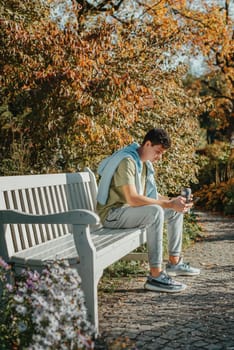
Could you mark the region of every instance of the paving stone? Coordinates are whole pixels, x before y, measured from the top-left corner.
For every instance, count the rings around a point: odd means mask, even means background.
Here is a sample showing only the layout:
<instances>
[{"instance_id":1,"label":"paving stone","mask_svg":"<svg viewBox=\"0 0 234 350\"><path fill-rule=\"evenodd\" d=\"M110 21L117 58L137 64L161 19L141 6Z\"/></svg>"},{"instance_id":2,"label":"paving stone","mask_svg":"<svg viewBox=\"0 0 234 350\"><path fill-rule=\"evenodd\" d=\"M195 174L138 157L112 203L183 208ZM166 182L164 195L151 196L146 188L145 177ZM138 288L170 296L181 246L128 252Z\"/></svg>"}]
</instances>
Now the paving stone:
<instances>
[{"instance_id":1,"label":"paving stone","mask_svg":"<svg viewBox=\"0 0 234 350\"><path fill-rule=\"evenodd\" d=\"M201 349L207 346L207 342L203 341L204 340L200 340L193 343L193 344L196 348Z\"/></svg>"},{"instance_id":2,"label":"paving stone","mask_svg":"<svg viewBox=\"0 0 234 350\"><path fill-rule=\"evenodd\" d=\"M223 346L224 345L214 344L210 344L212 345L208 345L207 350L219 350L224 349Z\"/></svg>"}]
</instances>

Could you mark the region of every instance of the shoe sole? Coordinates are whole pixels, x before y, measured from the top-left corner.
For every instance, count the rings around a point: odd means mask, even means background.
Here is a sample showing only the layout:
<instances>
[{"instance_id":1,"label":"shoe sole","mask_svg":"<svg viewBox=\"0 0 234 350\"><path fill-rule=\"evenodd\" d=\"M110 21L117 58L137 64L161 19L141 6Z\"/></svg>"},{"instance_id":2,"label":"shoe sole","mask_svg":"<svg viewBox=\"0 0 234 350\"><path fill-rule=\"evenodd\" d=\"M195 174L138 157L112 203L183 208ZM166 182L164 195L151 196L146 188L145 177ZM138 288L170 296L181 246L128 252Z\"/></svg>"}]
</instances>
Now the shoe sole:
<instances>
[{"instance_id":1,"label":"shoe sole","mask_svg":"<svg viewBox=\"0 0 234 350\"><path fill-rule=\"evenodd\" d=\"M196 276L200 274L200 272L193 272L195 273L187 272L178 272L166 271L167 273L170 277L181 276Z\"/></svg>"},{"instance_id":2,"label":"shoe sole","mask_svg":"<svg viewBox=\"0 0 234 350\"><path fill-rule=\"evenodd\" d=\"M157 287L147 283L145 283L144 286L145 289L151 291L159 292L176 293L180 292L186 289L187 287L187 286L183 284L180 289L166 289L162 287Z\"/></svg>"}]
</instances>

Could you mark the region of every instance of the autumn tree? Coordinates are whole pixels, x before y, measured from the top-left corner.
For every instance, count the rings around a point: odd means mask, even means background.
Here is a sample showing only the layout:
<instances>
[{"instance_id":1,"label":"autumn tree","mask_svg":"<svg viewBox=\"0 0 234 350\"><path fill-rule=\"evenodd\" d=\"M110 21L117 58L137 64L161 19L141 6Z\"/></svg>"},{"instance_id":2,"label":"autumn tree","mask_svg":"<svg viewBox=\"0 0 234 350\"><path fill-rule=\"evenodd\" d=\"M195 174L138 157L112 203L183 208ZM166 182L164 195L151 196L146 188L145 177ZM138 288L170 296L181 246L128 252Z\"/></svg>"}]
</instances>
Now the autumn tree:
<instances>
[{"instance_id":1,"label":"autumn tree","mask_svg":"<svg viewBox=\"0 0 234 350\"><path fill-rule=\"evenodd\" d=\"M200 1L199 9L192 1L160 1L156 2L150 1L145 2L120 0L115 2L110 2L106 0L100 1L95 3L83 0L77 0L77 3L82 7L78 17L87 25L86 17L95 17L104 13L108 14L117 21L125 25L134 20L139 23L139 18L147 23L146 17L154 18L158 15L170 29L174 28L174 34L168 28L168 38L170 35L171 40L166 42L164 54L164 58L170 54L174 58L175 49L189 56L193 55L195 56L203 54L205 62L209 68L203 79L195 80L196 84L200 83L200 91L202 95L207 97L204 100L211 117L215 120L220 128L227 128L233 125L233 92L234 46L233 17L231 17L231 0L226 0L221 7L217 0L215 7L215 2ZM123 10L128 8L128 14ZM165 12L167 16L167 21L165 21ZM172 26L173 20L177 24ZM159 28L163 27L161 22ZM194 85L195 91L198 87Z\"/></svg>"},{"instance_id":2,"label":"autumn tree","mask_svg":"<svg viewBox=\"0 0 234 350\"><path fill-rule=\"evenodd\" d=\"M1 47L0 52L1 80L1 149L1 173L15 173L73 171L86 165L91 166L94 170L100 159L114 150L134 140L140 142L147 128L157 125L166 128L173 137L173 152L169 152L164 160L158 167L157 171L160 176L160 186L162 191L178 191L180 186L194 181L197 169L195 150L199 135L198 115L204 111L204 107L191 89L184 89L182 79L186 73L186 67L182 65L178 67L165 66L165 54L172 58L189 42L193 42L204 47L199 30L193 31L189 12L184 1L161 1L138 4L139 16L126 16L123 10L125 1L116 2L115 6L104 2L95 7L85 2L73 2L73 7L66 9L77 16L62 26L48 15L51 10L42 2L38 0L22 3L15 0L1 0ZM196 16L198 23L205 21L206 16L200 18L195 10L191 15ZM203 34L209 38L209 29Z\"/></svg>"}]
</instances>

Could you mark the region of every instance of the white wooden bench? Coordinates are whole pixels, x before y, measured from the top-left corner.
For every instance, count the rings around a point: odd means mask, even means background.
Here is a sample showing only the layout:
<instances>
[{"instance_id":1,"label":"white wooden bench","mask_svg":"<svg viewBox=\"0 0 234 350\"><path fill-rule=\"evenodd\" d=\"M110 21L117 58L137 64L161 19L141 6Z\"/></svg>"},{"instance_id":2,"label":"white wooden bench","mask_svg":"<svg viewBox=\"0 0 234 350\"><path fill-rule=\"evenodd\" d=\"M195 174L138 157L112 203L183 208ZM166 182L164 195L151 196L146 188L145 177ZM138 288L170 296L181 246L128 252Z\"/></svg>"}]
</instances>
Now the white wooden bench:
<instances>
[{"instance_id":1,"label":"white wooden bench","mask_svg":"<svg viewBox=\"0 0 234 350\"><path fill-rule=\"evenodd\" d=\"M98 307L97 288L104 269L128 254L141 245L146 242L146 233L144 229L137 228L131 229L108 229L101 226L99 216L95 213L97 186L94 174L87 168L84 172L76 173L15 176L8 176L0 177L0 256L13 265L17 274L22 268L29 267L33 270L40 270L47 260L62 259L68 259L70 266L77 268L82 281L82 288L84 292L89 318L98 331Z\"/></svg>"}]
</instances>

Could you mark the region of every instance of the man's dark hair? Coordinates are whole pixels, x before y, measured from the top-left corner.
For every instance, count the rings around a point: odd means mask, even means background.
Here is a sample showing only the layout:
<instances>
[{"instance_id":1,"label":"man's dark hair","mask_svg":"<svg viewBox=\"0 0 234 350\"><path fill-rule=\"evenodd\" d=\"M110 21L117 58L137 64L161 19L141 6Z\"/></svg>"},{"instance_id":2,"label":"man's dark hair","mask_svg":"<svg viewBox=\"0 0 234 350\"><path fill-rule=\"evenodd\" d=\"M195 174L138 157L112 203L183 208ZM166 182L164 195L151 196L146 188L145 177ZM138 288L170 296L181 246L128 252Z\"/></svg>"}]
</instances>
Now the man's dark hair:
<instances>
[{"instance_id":1,"label":"man's dark hair","mask_svg":"<svg viewBox=\"0 0 234 350\"><path fill-rule=\"evenodd\" d=\"M150 130L149 130L145 136L143 141L143 145L148 141L149 141L153 144L151 145L162 145L164 149L166 149L170 148L171 144L171 140L168 134L164 129L158 128L154 128Z\"/></svg>"}]
</instances>

